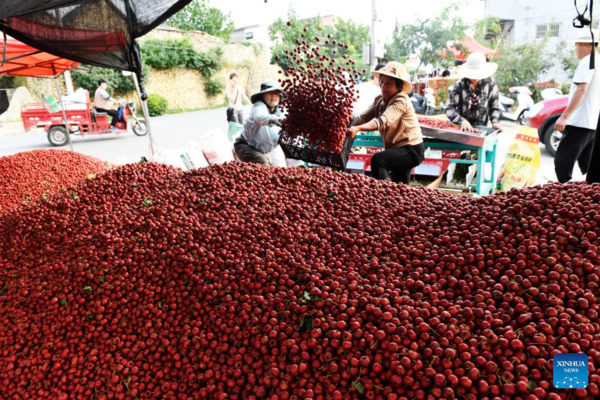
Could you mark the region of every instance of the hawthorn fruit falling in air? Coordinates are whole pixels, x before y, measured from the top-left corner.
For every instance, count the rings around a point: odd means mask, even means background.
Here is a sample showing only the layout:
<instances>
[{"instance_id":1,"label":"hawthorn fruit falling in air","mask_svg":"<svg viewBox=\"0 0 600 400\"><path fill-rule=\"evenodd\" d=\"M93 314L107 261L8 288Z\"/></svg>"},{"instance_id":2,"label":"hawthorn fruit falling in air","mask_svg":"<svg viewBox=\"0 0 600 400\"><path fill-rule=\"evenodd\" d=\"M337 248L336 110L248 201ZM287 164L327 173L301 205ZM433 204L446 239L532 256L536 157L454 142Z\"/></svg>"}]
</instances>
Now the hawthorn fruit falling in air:
<instances>
[{"instance_id":1,"label":"hawthorn fruit falling in air","mask_svg":"<svg viewBox=\"0 0 600 400\"><path fill-rule=\"evenodd\" d=\"M332 56L328 56L320 47L321 38L317 36L312 43L304 38L296 39L296 47L291 51L283 55L290 65L284 72L285 78L281 79L285 94L281 104L287 113L281 129L299 144L307 140L313 149L335 153L341 153L347 136L353 105L356 99L355 78L359 78L359 72L354 67L355 62L350 59L335 57L337 49L331 50ZM333 40L332 45L338 45ZM340 47L346 46L340 43Z\"/></svg>"}]
</instances>

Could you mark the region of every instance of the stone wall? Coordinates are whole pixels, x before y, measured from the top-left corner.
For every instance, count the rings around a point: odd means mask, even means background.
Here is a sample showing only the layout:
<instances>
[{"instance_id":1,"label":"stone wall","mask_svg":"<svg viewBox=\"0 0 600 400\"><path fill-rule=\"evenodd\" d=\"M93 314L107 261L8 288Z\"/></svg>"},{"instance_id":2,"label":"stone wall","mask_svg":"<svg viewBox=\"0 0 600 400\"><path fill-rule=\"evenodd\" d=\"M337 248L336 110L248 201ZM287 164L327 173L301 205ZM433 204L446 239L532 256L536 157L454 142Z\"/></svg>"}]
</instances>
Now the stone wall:
<instances>
[{"instance_id":1,"label":"stone wall","mask_svg":"<svg viewBox=\"0 0 600 400\"><path fill-rule=\"evenodd\" d=\"M152 31L140 39L140 43L148 39L177 40L187 37L197 51L204 52L216 47L222 47L225 66L212 79L220 79L227 85L230 73L235 72L239 75L239 83L249 97L259 89L261 82L268 79L278 79L279 66L271 65L266 46L257 45L225 44L222 39L197 31L192 32L166 28L160 28ZM164 70L151 68L150 78L146 85L146 89L149 94L160 94L169 100L169 109L181 110L189 110L222 105L226 103L224 91L221 95L208 99L204 90L206 79L197 70L176 68ZM42 95L52 95L57 98L54 80L41 78L27 78L27 86L35 101L41 101ZM66 88L62 74L58 80L64 95ZM125 98L138 98L135 94L124 94Z\"/></svg>"},{"instance_id":2,"label":"stone wall","mask_svg":"<svg viewBox=\"0 0 600 400\"><path fill-rule=\"evenodd\" d=\"M181 39L187 36L197 51L206 51L215 47L222 47L225 66L212 79L221 79L223 83L228 84L230 73L235 72L239 75L239 83L249 97L259 89L260 83L267 79L278 79L279 66L271 65L266 46L255 45L247 46L240 44L226 44L220 39L209 35L203 32L188 32L171 29L155 29L141 39L142 43L146 39ZM206 79L197 70L173 68L166 70L151 69L150 79L146 86L148 93L157 93L163 95L169 102L169 109L196 109L206 107L224 105L226 101L224 92L219 96L208 98L204 90Z\"/></svg>"},{"instance_id":3,"label":"stone wall","mask_svg":"<svg viewBox=\"0 0 600 400\"><path fill-rule=\"evenodd\" d=\"M41 102L42 96L52 96L58 100L58 93L57 93L55 80L50 78L27 78L27 87L35 103L36 102ZM63 96L67 94L66 87L63 74L58 77L59 86Z\"/></svg>"}]
</instances>

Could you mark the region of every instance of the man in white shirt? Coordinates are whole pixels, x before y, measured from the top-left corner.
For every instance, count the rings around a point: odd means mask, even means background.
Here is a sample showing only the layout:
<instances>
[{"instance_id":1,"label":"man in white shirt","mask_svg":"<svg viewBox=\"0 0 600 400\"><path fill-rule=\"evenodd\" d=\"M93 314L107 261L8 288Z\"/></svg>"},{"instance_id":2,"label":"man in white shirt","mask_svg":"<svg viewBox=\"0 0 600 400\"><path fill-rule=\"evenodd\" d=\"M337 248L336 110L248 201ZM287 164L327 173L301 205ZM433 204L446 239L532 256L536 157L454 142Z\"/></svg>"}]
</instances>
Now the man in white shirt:
<instances>
[{"instance_id":1,"label":"man in white shirt","mask_svg":"<svg viewBox=\"0 0 600 400\"><path fill-rule=\"evenodd\" d=\"M569 96L568 106L559 119L555 122L555 130L564 132L555 156L555 170L559 182L565 183L571 180L575 161L579 164L582 174L587 174L589 166L598 119L600 112L600 73L596 73L600 68L600 60L597 52L599 37L598 30L593 30L593 44L591 32L587 28L575 41L575 54L580 61L573 78ZM590 56L593 50L595 54L595 69L590 69Z\"/></svg>"},{"instance_id":2,"label":"man in white shirt","mask_svg":"<svg viewBox=\"0 0 600 400\"><path fill-rule=\"evenodd\" d=\"M244 99L248 104L252 103L245 93L245 92L238 84L239 77L235 72L230 75L230 84L226 88L226 93L229 103L227 111L227 118L228 122L236 122L242 125L244 121L243 116L242 99Z\"/></svg>"},{"instance_id":3,"label":"man in white shirt","mask_svg":"<svg viewBox=\"0 0 600 400\"><path fill-rule=\"evenodd\" d=\"M118 102L108 94L106 90L108 85L104 79L98 79L98 87L95 92L94 101L94 106L97 112L106 113L112 117L110 130L116 130L116 124L118 121L118 111L112 109L112 104Z\"/></svg>"}]
</instances>

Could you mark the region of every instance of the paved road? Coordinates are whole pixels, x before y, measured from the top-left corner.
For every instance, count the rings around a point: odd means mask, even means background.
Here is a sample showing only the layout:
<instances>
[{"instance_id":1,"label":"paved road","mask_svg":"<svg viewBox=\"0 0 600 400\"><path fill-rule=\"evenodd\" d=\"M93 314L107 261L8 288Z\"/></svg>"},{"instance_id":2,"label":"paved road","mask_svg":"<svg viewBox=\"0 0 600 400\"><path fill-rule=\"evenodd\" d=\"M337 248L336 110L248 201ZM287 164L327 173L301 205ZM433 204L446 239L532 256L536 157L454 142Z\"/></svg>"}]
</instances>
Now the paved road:
<instances>
[{"instance_id":1,"label":"paved road","mask_svg":"<svg viewBox=\"0 0 600 400\"><path fill-rule=\"evenodd\" d=\"M150 119L155 146L162 146L174 148L182 147L190 140L197 140L203 134L213 129L219 129L226 135L227 128L225 108L154 117ZM91 135L83 137L72 136L72 140L75 151L114 163L133 162L139 161L142 156L148 157L150 153L148 136L140 137L136 136L132 133L119 134ZM54 148L48 143L45 133L33 133L23 135L0 138L0 156L9 155L28 150ZM249 113L249 105L245 110L245 116ZM65 145L64 150L69 148Z\"/></svg>"},{"instance_id":2,"label":"paved road","mask_svg":"<svg viewBox=\"0 0 600 400\"><path fill-rule=\"evenodd\" d=\"M214 129L219 130L225 135L227 130L225 108L184 113L151 118L154 141L157 147L177 148L182 147L190 140L197 140L203 134ZM142 156L149 157L149 142L148 137L138 137L131 133L121 135L109 134L73 138L73 144L76 151L114 163L137 162ZM9 155L28 150L52 148L43 133L32 133L23 135L0 138L0 156ZM517 126L513 123L502 122L508 129L501 136L498 149L498 170L502 165L509 146L516 133ZM543 183L556 180L553 163L553 158L545 151L545 147L541 145L542 161L537 181ZM582 180L583 176L576 166L574 174L574 180ZM250 107L246 106L244 112L248 115Z\"/></svg>"}]
</instances>

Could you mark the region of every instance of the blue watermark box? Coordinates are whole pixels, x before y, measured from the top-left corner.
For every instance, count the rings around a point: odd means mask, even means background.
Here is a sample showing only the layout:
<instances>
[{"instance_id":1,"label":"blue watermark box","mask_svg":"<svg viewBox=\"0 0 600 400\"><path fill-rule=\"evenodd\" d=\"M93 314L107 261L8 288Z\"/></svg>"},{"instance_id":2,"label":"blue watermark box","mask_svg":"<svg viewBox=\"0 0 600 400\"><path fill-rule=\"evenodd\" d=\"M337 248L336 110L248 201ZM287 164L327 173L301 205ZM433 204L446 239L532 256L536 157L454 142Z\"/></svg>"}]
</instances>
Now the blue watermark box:
<instances>
[{"instance_id":1,"label":"blue watermark box","mask_svg":"<svg viewBox=\"0 0 600 400\"><path fill-rule=\"evenodd\" d=\"M587 388L588 384L589 371L588 366L588 357L586 354L576 353L562 353L560 354L556 354L553 359L553 383L556 389L568 389Z\"/></svg>"}]
</instances>

